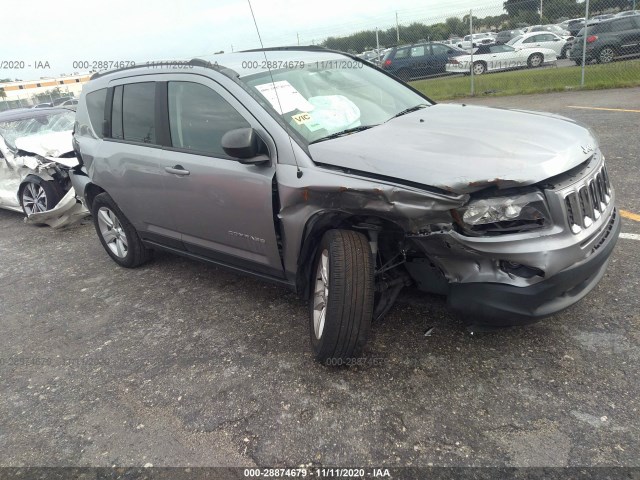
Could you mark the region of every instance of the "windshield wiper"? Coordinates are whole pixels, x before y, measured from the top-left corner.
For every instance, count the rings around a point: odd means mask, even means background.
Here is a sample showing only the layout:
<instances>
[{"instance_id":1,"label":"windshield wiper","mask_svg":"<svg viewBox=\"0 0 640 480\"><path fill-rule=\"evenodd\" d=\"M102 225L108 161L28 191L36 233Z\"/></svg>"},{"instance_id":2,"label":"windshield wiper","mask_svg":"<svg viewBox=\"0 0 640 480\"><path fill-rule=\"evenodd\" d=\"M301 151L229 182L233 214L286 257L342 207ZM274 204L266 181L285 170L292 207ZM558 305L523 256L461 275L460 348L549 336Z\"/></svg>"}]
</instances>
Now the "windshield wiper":
<instances>
[{"instance_id":1,"label":"windshield wiper","mask_svg":"<svg viewBox=\"0 0 640 480\"><path fill-rule=\"evenodd\" d=\"M431 106L432 105L426 104L419 104L412 107L406 109L400 112L389 119L390 120L394 118L396 118L421 109L424 108Z\"/></svg>"},{"instance_id":2,"label":"windshield wiper","mask_svg":"<svg viewBox=\"0 0 640 480\"><path fill-rule=\"evenodd\" d=\"M317 143L322 141L334 139L342 136L372 128L376 126L376 124L372 125L363 125L346 129L315 140L308 143L311 144Z\"/></svg>"}]
</instances>

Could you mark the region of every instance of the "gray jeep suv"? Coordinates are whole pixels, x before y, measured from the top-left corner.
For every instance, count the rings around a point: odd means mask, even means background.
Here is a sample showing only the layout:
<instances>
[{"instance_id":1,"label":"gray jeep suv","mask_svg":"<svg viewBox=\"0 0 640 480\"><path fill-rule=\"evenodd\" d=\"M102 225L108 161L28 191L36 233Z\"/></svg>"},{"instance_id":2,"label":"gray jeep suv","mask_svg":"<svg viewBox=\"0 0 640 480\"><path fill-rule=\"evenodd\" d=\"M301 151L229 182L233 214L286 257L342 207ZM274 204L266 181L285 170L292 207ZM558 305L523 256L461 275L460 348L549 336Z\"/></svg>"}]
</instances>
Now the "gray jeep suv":
<instances>
[{"instance_id":1,"label":"gray jeep suv","mask_svg":"<svg viewBox=\"0 0 640 480\"><path fill-rule=\"evenodd\" d=\"M382 70L353 56L316 48L260 50L219 56L214 64L198 61L155 64L96 75L84 88L78 108L73 142L81 165L71 174L75 190L92 212L98 237L113 260L123 267L137 267L148 260L153 249L161 249L284 284L309 299L309 330L315 359L326 362L353 358L366 343L371 323L387 314L401 289L411 284L426 292L447 295L449 305L474 323L501 326L524 324L565 309L586 295L602 278L621 226L603 156L590 130L570 120L548 114L436 103Z\"/></svg>"}]
</instances>

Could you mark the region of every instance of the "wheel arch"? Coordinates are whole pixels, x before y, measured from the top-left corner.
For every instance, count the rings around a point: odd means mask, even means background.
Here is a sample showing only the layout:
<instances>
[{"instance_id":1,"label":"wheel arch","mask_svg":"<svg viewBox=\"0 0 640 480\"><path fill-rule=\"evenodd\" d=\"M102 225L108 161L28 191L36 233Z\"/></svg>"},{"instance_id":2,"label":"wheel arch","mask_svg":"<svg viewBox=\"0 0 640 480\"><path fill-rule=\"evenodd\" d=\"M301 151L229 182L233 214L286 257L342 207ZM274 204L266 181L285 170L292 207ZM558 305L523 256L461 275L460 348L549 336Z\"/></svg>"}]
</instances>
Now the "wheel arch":
<instances>
[{"instance_id":1,"label":"wheel arch","mask_svg":"<svg viewBox=\"0 0 640 480\"><path fill-rule=\"evenodd\" d=\"M328 230L337 229L352 230L367 234L367 229L362 227L357 228L358 225L365 223L379 226L379 232L404 234L404 231L400 225L382 216L356 214L340 210L325 210L315 214L307 220L300 243L297 265L296 282L296 290L303 298L308 299L310 294L310 277L312 273L315 254L323 236Z\"/></svg>"},{"instance_id":2,"label":"wheel arch","mask_svg":"<svg viewBox=\"0 0 640 480\"><path fill-rule=\"evenodd\" d=\"M87 209L91 212L93 208L93 202L96 196L102 193L106 193L106 191L97 185L89 181L85 187L83 194L86 202Z\"/></svg>"}]
</instances>

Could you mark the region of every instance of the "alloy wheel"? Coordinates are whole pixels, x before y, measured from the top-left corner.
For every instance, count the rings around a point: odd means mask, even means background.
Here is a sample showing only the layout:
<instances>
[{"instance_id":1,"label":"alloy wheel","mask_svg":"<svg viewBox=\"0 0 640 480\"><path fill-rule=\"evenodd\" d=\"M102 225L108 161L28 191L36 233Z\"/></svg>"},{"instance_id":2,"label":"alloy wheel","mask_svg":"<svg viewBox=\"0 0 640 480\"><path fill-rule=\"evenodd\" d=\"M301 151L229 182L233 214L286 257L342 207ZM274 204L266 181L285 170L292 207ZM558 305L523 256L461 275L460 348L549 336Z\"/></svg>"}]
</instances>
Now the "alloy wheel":
<instances>
[{"instance_id":1,"label":"alloy wheel","mask_svg":"<svg viewBox=\"0 0 640 480\"><path fill-rule=\"evenodd\" d=\"M325 249L321 254L317 269L314 293L313 308L314 332L317 339L321 338L324 329L327 309L327 302L329 291L329 252Z\"/></svg>"},{"instance_id":2,"label":"alloy wheel","mask_svg":"<svg viewBox=\"0 0 640 480\"><path fill-rule=\"evenodd\" d=\"M41 185L32 182L28 182L24 188L22 195L22 201L23 207L27 215L35 213L43 212L47 210L47 196L45 190Z\"/></svg>"},{"instance_id":3,"label":"alloy wheel","mask_svg":"<svg viewBox=\"0 0 640 480\"><path fill-rule=\"evenodd\" d=\"M128 252L128 240L120 221L112 210L106 207L101 207L98 212L98 222L101 234L109 250L115 255L120 258L125 258Z\"/></svg>"}]
</instances>

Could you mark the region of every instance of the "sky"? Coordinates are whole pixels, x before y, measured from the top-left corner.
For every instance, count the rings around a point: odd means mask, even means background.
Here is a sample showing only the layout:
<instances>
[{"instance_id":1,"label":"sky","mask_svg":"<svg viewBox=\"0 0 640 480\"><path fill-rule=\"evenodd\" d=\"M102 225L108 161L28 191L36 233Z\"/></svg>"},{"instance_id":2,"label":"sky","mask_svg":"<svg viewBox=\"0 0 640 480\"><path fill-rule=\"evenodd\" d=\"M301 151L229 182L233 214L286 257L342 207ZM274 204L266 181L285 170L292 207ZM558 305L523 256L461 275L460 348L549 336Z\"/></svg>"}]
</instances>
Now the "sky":
<instances>
[{"instance_id":1,"label":"sky","mask_svg":"<svg viewBox=\"0 0 640 480\"><path fill-rule=\"evenodd\" d=\"M212 58L214 52L256 48L260 46L247 0L112 0L108 2L92 0L68 0L62 3L38 0L27 2L14 2L4 14L3 45L0 51L0 78L28 80L87 71L81 67L84 62L119 61L142 63L163 59L189 59L195 57ZM251 0L264 46L296 45L318 43L328 36L339 36L360 30L378 27L384 30L394 25L397 11L400 23L415 21L434 23L449 16L462 16L470 7L494 15L502 13L502 0L368 0L364 1L326 0L311 3L291 0Z\"/></svg>"}]
</instances>

